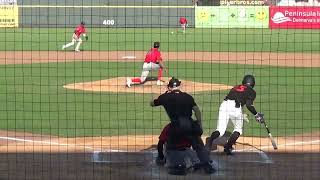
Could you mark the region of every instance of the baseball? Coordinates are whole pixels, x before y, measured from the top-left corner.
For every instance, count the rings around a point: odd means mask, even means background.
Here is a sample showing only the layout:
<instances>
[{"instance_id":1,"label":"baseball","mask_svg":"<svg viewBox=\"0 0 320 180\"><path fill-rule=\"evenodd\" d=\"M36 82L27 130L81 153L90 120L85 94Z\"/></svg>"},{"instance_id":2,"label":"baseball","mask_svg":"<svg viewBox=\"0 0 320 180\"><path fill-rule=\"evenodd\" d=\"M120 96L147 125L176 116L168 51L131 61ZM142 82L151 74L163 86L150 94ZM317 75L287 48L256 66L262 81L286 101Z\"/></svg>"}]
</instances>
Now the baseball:
<instances>
[{"instance_id":1,"label":"baseball","mask_svg":"<svg viewBox=\"0 0 320 180\"><path fill-rule=\"evenodd\" d=\"M172 34L174 34L173 30L171 33Z\"/></svg>"}]
</instances>

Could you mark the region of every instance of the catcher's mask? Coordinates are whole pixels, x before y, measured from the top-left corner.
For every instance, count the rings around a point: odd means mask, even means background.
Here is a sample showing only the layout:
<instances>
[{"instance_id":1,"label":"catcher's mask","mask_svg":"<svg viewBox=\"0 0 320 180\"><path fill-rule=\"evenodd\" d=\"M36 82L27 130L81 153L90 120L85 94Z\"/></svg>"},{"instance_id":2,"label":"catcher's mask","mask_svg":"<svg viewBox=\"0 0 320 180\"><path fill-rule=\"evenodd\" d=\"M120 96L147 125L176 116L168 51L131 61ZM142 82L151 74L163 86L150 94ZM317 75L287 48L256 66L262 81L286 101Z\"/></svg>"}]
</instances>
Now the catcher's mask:
<instances>
[{"instance_id":1,"label":"catcher's mask","mask_svg":"<svg viewBox=\"0 0 320 180\"><path fill-rule=\"evenodd\" d=\"M160 42L154 42L154 48L159 48L160 46Z\"/></svg>"},{"instance_id":2,"label":"catcher's mask","mask_svg":"<svg viewBox=\"0 0 320 180\"><path fill-rule=\"evenodd\" d=\"M169 88L176 88L180 86L181 85L181 81L179 81L179 79L172 77L167 86Z\"/></svg>"},{"instance_id":3,"label":"catcher's mask","mask_svg":"<svg viewBox=\"0 0 320 180\"><path fill-rule=\"evenodd\" d=\"M252 89L255 85L255 79L253 75L245 75L242 82L243 85L248 85L252 87Z\"/></svg>"}]
</instances>

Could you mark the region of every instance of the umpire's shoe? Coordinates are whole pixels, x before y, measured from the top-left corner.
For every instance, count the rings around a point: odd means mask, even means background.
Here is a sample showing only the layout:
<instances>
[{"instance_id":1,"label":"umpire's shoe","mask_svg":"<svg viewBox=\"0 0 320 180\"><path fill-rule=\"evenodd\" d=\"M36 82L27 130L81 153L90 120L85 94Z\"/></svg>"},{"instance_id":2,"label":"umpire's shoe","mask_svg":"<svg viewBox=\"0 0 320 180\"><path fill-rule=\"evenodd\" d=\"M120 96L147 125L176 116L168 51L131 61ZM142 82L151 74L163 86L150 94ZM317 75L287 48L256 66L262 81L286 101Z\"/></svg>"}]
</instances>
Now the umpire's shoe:
<instances>
[{"instance_id":1,"label":"umpire's shoe","mask_svg":"<svg viewBox=\"0 0 320 180\"><path fill-rule=\"evenodd\" d=\"M187 170L186 165L182 164L183 165L179 165L174 167L168 167L168 174L175 175L186 175L188 171L188 168Z\"/></svg>"},{"instance_id":2,"label":"umpire's shoe","mask_svg":"<svg viewBox=\"0 0 320 180\"><path fill-rule=\"evenodd\" d=\"M227 155L233 155L232 152L233 148L232 147L228 147L226 144L224 147L224 151L226 154Z\"/></svg>"}]
</instances>

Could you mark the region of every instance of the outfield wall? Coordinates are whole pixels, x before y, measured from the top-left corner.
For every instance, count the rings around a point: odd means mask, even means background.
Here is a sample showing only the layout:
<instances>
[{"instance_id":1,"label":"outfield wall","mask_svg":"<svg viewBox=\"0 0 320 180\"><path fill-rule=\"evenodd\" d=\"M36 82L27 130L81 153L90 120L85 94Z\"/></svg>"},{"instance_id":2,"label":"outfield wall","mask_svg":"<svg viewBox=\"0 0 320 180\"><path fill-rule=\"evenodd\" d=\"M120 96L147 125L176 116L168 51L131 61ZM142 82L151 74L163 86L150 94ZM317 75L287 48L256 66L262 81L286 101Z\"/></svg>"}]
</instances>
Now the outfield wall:
<instances>
[{"instance_id":1,"label":"outfield wall","mask_svg":"<svg viewBox=\"0 0 320 180\"><path fill-rule=\"evenodd\" d=\"M194 26L194 9L190 0L136 0L132 1L126 0L111 0L107 1L99 0L91 0L93 1L81 0L77 1L73 0L25 0L18 0L19 10L19 27L73 27L83 20L91 27L177 27L179 17L183 16L188 18L190 27Z\"/></svg>"},{"instance_id":2,"label":"outfield wall","mask_svg":"<svg viewBox=\"0 0 320 180\"><path fill-rule=\"evenodd\" d=\"M86 24L92 27L166 27L177 27L179 18L181 16L187 17L190 26L194 26L194 8L135 8L131 7L127 8L123 7L113 8L104 7L84 8L77 8L49 7L27 8L19 7L19 15L20 27L68 27L77 25L83 19L86 23ZM106 20L112 21L113 23L104 24L102 23Z\"/></svg>"},{"instance_id":3,"label":"outfield wall","mask_svg":"<svg viewBox=\"0 0 320 180\"><path fill-rule=\"evenodd\" d=\"M21 5L81 5L85 6L96 5L112 5L116 6L123 5L145 5L143 6L150 5L154 5L152 6L160 5L165 6L163 5L178 6L185 6L192 5L192 0L17 0L18 4Z\"/></svg>"}]
</instances>

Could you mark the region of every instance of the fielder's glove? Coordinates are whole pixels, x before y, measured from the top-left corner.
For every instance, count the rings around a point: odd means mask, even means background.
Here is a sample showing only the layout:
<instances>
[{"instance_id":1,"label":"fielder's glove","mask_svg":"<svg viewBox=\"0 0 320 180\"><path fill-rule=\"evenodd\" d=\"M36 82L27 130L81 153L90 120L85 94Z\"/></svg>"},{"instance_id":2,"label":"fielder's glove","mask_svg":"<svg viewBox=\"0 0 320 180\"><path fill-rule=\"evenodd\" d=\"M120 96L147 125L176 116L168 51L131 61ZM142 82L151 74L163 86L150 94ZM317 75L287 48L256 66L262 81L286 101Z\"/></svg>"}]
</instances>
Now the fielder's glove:
<instances>
[{"instance_id":1,"label":"fielder's glove","mask_svg":"<svg viewBox=\"0 0 320 180\"><path fill-rule=\"evenodd\" d=\"M256 121L260 123L264 123L264 114L260 112L258 112L255 116Z\"/></svg>"},{"instance_id":2,"label":"fielder's glove","mask_svg":"<svg viewBox=\"0 0 320 180\"><path fill-rule=\"evenodd\" d=\"M85 36L86 41L88 41L88 36Z\"/></svg>"}]
</instances>

